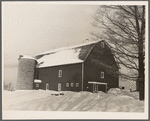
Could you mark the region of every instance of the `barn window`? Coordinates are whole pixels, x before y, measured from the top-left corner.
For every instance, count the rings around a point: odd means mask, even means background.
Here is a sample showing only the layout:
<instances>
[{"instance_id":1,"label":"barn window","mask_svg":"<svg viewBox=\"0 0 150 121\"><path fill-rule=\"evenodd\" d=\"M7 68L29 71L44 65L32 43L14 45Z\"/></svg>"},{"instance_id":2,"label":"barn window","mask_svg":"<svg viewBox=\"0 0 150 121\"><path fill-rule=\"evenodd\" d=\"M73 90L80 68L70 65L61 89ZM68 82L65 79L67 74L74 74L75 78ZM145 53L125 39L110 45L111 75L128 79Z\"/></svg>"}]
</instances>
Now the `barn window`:
<instances>
[{"instance_id":1,"label":"barn window","mask_svg":"<svg viewBox=\"0 0 150 121\"><path fill-rule=\"evenodd\" d=\"M36 84L36 87L39 87L39 84Z\"/></svg>"},{"instance_id":2,"label":"barn window","mask_svg":"<svg viewBox=\"0 0 150 121\"><path fill-rule=\"evenodd\" d=\"M59 72L58 77L62 77L62 70L59 70Z\"/></svg>"},{"instance_id":3,"label":"barn window","mask_svg":"<svg viewBox=\"0 0 150 121\"><path fill-rule=\"evenodd\" d=\"M79 83L76 83L76 87L79 87Z\"/></svg>"},{"instance_id":4,"label":"barn window","mask_svg":"<svg viewBox=\"0 0 150 121\"><path fill-rule=\"evenodd\" d=\"M104 48L104 42L101 42L101 48Z\"/></svg>"},{"instance_id":5,"label":"barn window","mask_svg":"<svg viewBox=\"0 0 150 121\"><path fill-rule=\"evenodd\" d=\"M66 87L69 87L69 83L66 83Z\"/></svg>"},{"instance_id":6,"label":"barn window","mask_svg":"<svg viewBox=\"0 0 150 121\"><path fill-rule=\"evenodd\" d=\"M104 78L104 72L101 72L101 78Z\"/></svg>"},{"instance_id":7,"label":"barn window","mask_svg":"<svg viewBox=\"0 0 150 121\"><path fill-rule=\"evenodd\" d=\"M75 86L74 85L74 83L71 83L71 87Z\"/></svg>"}]
</instances>

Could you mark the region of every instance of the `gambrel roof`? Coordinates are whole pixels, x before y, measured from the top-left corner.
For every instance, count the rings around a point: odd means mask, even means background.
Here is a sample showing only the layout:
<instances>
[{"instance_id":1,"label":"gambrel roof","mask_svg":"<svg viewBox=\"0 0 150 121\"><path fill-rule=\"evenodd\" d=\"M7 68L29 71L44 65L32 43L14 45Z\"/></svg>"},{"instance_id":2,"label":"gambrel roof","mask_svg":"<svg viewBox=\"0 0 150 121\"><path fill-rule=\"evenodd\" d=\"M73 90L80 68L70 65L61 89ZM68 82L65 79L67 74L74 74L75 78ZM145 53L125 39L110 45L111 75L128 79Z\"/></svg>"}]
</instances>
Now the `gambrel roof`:
<instances>
[{"instance_id":1,"label":"gambrel roof","mask_svg":"<svg viewBox=\"0 0 150 121\"><path fill-rule=\"evenodd\" d=\"M101 42L99 41L91 41L93 42L86 43L79 45L68 47L57 49L50 51L45 52L37 55L35 57L38 63L38 68L49 67L54 66L65 65L70 64L81 63L85 61L88 55L89 54L96 43Z\"/></svg>"},{"instance_id":2,"label":"gambrel roof","mask_svg":"<svg viewBox=\"0 0 150 121\"><path fill-rule=\"evenodd\" d=\"M38 62L37 68L41 68L55 66L66 65L70 64L83 63L85 61L89 54L97 43L102 42L100 41L92 41L90 42L78 45L67 47L60 48L49 51L44 52L36 55L37 56L31 57L27 55L25 55L21 58L34 59ZM109 47L109 45L106 41L102 40L105 44ZM115 61L117 62L116 58L114 56ZM119 68L120 68L118 64L116 63L118 67Z\"/></svg>"}]
</instances>

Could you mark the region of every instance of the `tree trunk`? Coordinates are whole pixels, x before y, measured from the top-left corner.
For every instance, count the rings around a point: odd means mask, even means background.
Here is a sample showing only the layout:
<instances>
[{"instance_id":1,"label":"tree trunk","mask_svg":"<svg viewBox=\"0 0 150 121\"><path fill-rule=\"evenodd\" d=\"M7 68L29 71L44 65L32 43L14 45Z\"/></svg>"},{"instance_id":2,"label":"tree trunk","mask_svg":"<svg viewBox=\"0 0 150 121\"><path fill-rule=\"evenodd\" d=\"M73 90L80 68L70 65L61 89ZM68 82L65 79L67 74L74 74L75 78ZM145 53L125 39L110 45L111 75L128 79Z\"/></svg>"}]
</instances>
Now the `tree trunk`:
<instances>
[{"instance_id":1,"label":"tree trunk","mask_svg":"<svg viewBox=\"0 0 150 121\"><path fill-rule=\"evenodd\" d=\"M141 6L143 7L143 12L141 22L142 22L141 27L140 27L138 19L138 9L136 5L135 8L135 18L137 30L138 38L138 61L139 65L138 72L138 78L139 84L136 85L138 86L137 89L139 89L139 98L140 100L144 100L144 93L145 95L144 90L145 82L144 78L145 80L144 76L145 78L144 73L144 57L143 46L144 42L143 44L144 39L143 39L145 31L145 18L144 20L145 14L145 6Z\"/></svg>"},{"instance_id":2,"label":"tree trunk","mask_svg":"<svg viewBox=\"0 0 150 121\"><path fill-rule=\"evenodd\" d=\"M144 94L145 86L144 88L145 84L145 80L144 76L145 78L144 73L144 62L143 64L144 60L143 55L139 54L139 71L138 69L139 77L138 76L139 84L139 98L140 100L144 100L144 95L145 93Z\"/></svg>"},{"instance_id":3,"label":"tree trunk","mask_svg":"<svg viewBox=\"0 0 150 121\"><path fill-rule=\"evenodd\" d=\"M139 67L138 71L139 77L138 75L139 85L139 98L140 100L144 100L144 93L145 95L144 90L145 86L144 88L145 84L145 78L144 74L145 76L144 69L145 71L144 66L144 62L143 47L143 35L141 34L139 34L138 45L139 55L138 53Z\"/></svg>"},{"instance_id":4,"label":"tree trunk","mask_svg":"<svg viewBox=\"0 0 150 121\"><path fill-rule=\"evenodd\" d=\"M145 27L145 18L144 20L145 14L145 6L142 6L143 10L142 19L141 31L140 32L138 35L138 43L139 57L138 56L139 62L139 72L138 70L139 74L139 79L138 77L139 81L139 98L140 100L144 100L145 88L145 74L144 59L144 55L145 55L143 51L143 45L144 47L143 43L144 45L143 40L144 40L143 37L144 39Z\"/></svg>"}]
</instances>

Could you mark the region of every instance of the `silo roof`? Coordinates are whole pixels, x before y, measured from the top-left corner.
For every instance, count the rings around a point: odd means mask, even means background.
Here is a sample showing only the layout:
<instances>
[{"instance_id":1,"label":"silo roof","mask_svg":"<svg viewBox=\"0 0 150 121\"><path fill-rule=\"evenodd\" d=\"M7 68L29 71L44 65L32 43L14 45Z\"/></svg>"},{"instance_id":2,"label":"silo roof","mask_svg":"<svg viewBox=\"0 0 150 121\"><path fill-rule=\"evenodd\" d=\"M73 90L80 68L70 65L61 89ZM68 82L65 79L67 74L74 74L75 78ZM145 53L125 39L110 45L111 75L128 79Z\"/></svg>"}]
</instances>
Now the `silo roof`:
<instances>
[{"instance_id":1,"label":"silo roof","mask_svg":"<svg viewBox=\"0 0 150 121\"><path fill-rule=\"evenodd\" d=\"M24 56L20 58L31 59L35 60L37 59L33 57L28 55L22 55Z\"/></svg>"}]
</instances>

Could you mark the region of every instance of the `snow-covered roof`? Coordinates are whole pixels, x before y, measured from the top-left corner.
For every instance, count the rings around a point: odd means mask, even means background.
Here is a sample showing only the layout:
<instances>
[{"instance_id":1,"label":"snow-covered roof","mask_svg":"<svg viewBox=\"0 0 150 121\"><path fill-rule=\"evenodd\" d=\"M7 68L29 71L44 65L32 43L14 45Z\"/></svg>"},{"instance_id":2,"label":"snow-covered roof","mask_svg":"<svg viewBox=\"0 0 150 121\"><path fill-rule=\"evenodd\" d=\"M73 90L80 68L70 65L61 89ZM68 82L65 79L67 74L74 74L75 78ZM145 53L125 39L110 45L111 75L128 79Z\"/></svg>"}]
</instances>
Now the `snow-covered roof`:
<instances>
[{"instance_id":1,"label":"snow-covered roof","mask_svg":"<svg viewBox=\"0 0 150 121\"><path fill-rule=\"evenodd\" d=\"M52 51L47 51L43 53L36 55L35 58L36 58L39 65L37 66L40 68L53 66L64 65L69 64L80 63L84 62L88 55L94 46L95 44L96 43L100 41L91 41L93 42L86 43L79 45L69 47L59 48L61 49L56 49Z\"/></svg>"},{"instance_id":2,"label":"snow-covered roof","mask_svg":"<svg viewBox=\"0 0 150 121\"><path fill-rule=\"evenodd\" d=\"M90 81L87 83L92 84L96 84L107 85L107 83L99 82L90 82Z\"/></svg>"},{"instance_id":3,"label":"snow-covered roof","mask_svg":"<svg viewBox=\"0 0 150 121\"><path fill-rule=\"evenodd\" d=\"M46 67L50 66L61 65L75 63L80 63L84 61L82 59L81 61L78 57L79 53L80 53L80 49L76 50L66 50L58 51L57 53L46 55L39 59L38 58L38 63L40 63L39 67Z\"/></svg>"},{"instance_id":4,"label":"snow-covered roof","mask_svg":"<svg viewBox=\"0 0 150 121\"><path fill-rule=\"evenodd\" d=\"M98 42L100 41L89 41L91 42L84 43L77 45L66 47L58 48L53 50L47 51L41 53L36 55L35 57L42 55L53 53L59 51L67 49L67 50L70 49L79 47L84 46L91 44L93 44Z\"/></svg>"},{"instance_id":5,"label":"snow-covered roof","mask_svg":"<svg viewBox=\"0 0 150 121\"><path fill-rule=\"evenodd\" d=\"M33 57L28 55L22 55L24 56L20 58L32 59L36 60L37 59Z\"/></svg>"}]
</instances>

